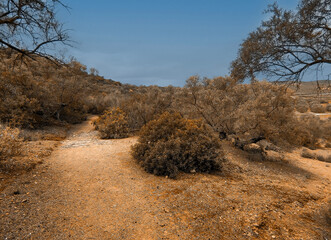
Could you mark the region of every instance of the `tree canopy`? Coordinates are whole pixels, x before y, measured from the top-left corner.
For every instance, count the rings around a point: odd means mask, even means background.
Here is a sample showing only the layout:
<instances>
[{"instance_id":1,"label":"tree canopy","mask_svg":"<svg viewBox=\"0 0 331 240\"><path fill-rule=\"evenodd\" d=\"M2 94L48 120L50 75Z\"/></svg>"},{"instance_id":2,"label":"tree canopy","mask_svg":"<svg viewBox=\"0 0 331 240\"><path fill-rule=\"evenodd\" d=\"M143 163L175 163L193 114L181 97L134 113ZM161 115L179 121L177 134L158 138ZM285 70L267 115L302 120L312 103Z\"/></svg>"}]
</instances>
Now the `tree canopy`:
<instances>
[{"instance_id":1,"label":"tree canopy","mask_svg":"<svg viewBox=\"0 0 331 240\"><path fill-rule=\"evenodd\" d=\"M300 82L307 71L315 71L320 72L324 69L326 65L331 64L331 0L301 0L296 11L285 10L277 6L277 4L270 5L266 12L272 16L264 22L243 41L239 50L237 58L231 65L231 74L234 78L242 81L247 78L254 79L258 74L262 74L274 80L278 80Z\"/></svg>"},{"instance_id":2,"label":"tree canopy","mask_svg":"<svg viewBox=\"0 0 331 240\"><path fill-rule=\"evenodd\" d=\"M31 56L34 54L45 57L51 58L51 55L47 52L49 45L60 43L66 43L68 40L68 35L62 24L56 19L56 9L57 5L65 6L58 0L0 0L0 47L4 48L8 48L20 53L24 56Z\"/></svg>"}]
</instances>

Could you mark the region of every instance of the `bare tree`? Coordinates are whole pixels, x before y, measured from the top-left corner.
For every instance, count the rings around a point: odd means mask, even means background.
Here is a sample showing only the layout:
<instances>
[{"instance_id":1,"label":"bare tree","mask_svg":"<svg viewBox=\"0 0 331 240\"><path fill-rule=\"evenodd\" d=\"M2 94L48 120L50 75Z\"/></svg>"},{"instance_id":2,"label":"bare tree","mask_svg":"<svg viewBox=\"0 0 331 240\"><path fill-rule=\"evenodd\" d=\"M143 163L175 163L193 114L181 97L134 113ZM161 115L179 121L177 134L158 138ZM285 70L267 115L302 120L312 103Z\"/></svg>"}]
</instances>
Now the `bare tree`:
<instances>
[{"instance_id":1,"label":"bare tree","mask_svg":"<svg viewBox=\"0 0 331 240\"><path fill-rule=\"evenodd\" d=\"M21 54L21 56L30 56L37 55L52 59L52 55L47 52L49 46L59 43L68 43L68 35L62 24L57 20L55 12L58 5L68 8L58 0L0 0L0 46L3 48L9 48Z\"/></svg>"},{"instance_id":2,"label":"bare tree","mask_svg":"<svg viewBox=\"0 0 331 240\"><path fill-rule=\"evenodd\" d=\"M279 8L276 4L270 6L266 12L271 14L270 19L262 22L261 26L257 28L254 32L250 33L247 39L242 43L236 60L232 62L231 69L232 77L241 80L248 78L254 79L257 74L261 73L274 80L285 80L295 82L300 82L307 71L310 70L321 72L326 65L331 64L331 0L301 0L296 11L290 11Z\"/></svg>"}]
</instances>

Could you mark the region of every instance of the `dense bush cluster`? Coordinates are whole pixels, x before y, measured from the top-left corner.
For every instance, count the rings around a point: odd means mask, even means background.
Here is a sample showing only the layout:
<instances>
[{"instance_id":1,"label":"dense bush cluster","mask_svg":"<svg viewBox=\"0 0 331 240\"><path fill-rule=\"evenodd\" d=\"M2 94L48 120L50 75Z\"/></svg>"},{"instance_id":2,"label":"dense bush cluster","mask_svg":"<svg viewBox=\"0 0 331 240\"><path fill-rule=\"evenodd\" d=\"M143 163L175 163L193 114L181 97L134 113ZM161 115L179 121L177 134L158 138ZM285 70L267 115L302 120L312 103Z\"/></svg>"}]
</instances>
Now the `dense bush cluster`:
<instances>
[{"instance_id":1,"label":"dense bush cluster","mask_svg":"<svg viewBox=\"0 0 331 240\"><path fill-rule=\"evenodd\" d=\"M174 178L181 172L208 172L221 169L222 159L222 155L218 138L214 136L214 134L201 120L189 120L184 118L178 113L173 113L165 112L157 119L151 121L141 129L140 136L137 144L133 146L132 153L134 157L144 168L147 172L159 175L167 176Z\"/></svg>"},{"instance_id":2,"label":"dense bush cluster","mask_svg":"<svg viewBox=\"0 0 331 240\"><path fill-rule=\"evenodd\" d=\"M8 123L12 125L27 128L35 128L52 123L56 120L72 123L80 122L84 117L86 110L84 102L84 98L86 95L86 83L85 78L89 75L85 72L86 67L75 61L72 61L64 65L58 65L54 63L45 61L37 58L36 61L27 61L18 66L14 56L10 55L8 56L0 52L2 59L0 66L1 73L0 78L0 121Z\"/></svg>"},{"instance_id":3,"label":"dense bush cluster","mask_svg":"<svg viewBox=\"0 0 331 240\"><path fill-rule=\"evenodd\" d=\"M10 158L16 156L20 154L22 149L22 140L19 136L19 131L20 130L7 127L1 127L0 125L0 162L8 158Z\"/></svg>"},{"instance_id":4,"label":"dense bush cluster","mask_svg":"<svg viewBox=\"0 0 331 240\"><path fill-rule=\"evenodd\" d=\"M78 123L85 119L87 113L99 114L111 107L118 106L126 94L123 90L125 91L126 86L114 81L98 76L92 71L89 74L86 66L73 59L69 60L64 63L51 62L34 55L34 60L24 58L22 62L17 60L19 56L4 50L0 50L0 122L8 123L12 126L37 129L45 125L51 125L59 122Z\"/></svg>"},{"instance_id":5,"label":"dense bush cluster","mask_svg":"<svg viewBox=\"0 0 331 240\"><path fill-rule=\"evenodd\" d=\"M124 98L120 104L120 108L127 114L128 118L128 122L130 129L138 130L147 123L155 118L164 112L171 110L172 103L174 99L173 95L175 90L171 87L166 88L162 88L151 86L140 92L133 92L129 94L129 97Z\"/></svg>"},{"instance_id":6,"label":"dense bush cluster","mask_svg":"<svg viewBox=\"0 0 331 240\"><path fill-rule=\"evenodd\" d=\"M256 139L256 141L263 139L270 141L275 144L282 145L302 144L302 142L298 137L301 131L299 122L295 114L295 107L294 100L291 92L287 90L285 86L264 82L254 82L250 84L240 84L229 77L219 77L212 79L201 79L197 76L193 76L188 80L184 90L183 103L189 116L200 117L224 138L230 135L234 135L238 138L246 141Z\"/></svg>"},{"instance_id":7,"label":"dense bush cluster","mask_svg":"<svg viewBox=\"0 0 331 240\"><path fill-rule=\"evenodd\" d=\"M107 110L97 119L93 122L95 129L99 131L102 139L113 139L124 138L128 136L129 130L126 116L124 112L119 108L112 108L114 109Z\"/></svg>"}]
</instances>

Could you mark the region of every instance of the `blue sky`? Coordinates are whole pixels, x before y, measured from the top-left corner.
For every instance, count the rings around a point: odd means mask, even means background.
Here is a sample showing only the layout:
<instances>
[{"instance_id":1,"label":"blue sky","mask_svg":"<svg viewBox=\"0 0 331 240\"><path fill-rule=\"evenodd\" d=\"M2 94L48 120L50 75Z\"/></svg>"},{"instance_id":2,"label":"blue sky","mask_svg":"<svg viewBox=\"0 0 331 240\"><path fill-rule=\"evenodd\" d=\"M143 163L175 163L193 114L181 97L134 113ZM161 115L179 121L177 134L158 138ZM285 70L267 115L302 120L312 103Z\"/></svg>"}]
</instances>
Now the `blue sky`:
<instances>
[{"instance_id":1,"label":"blue sky","mask_svg":"<svg viewBox=\"0 0 331 240\"><path fill-rule=\"evenodd\" d=\"M67 54L71 55L89 68L93 67L98 69L100 75L120 82L138 85L183 86L189 76L197 74L209 77L229 75L229 68L231 61L235 59L240 43L246 38L248 33L256 29L266 16L262 12L274 1L264 0L172 0L106 0L90 1L86 0L74 1L65 0L64 2L71 8L69 12L59 9L59 17L70 31L71 38L75 41L74 48L68 48ZM281 0L277 3L282 7L289 9L294 9L299 1L293 0Z\"/></svg>"}]
</instances>

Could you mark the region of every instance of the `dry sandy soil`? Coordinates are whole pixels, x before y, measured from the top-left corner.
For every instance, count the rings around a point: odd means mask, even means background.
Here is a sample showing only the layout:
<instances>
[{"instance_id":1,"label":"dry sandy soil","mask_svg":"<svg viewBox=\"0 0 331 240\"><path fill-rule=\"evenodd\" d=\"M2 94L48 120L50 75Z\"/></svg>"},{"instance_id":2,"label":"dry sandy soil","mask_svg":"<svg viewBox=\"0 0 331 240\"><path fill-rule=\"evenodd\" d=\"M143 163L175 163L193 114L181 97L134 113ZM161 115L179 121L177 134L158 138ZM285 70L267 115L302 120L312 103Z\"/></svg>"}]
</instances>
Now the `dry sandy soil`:
<instances>
[{"instance_id":1,"label":"dry sandy soil","mask_svg":"<svg viewBox=\"0 0 331 240\"><path fill-rule=\"evenodd\" d=\"M137 141L136 137L119 140L99 140L89 120L73 128L69 135L44 162L28 172L8 181L0 191L0 239L222 239L331 239L331 164L310 159L301 158L299 152L288 153L284 162L253 162L248 160L244 153L225 143L224 150L228 159L222 172L211 174L182 174L175 180L151 175L143 171L130 156L130 147Z\"/></svg>"}]
</instances>

